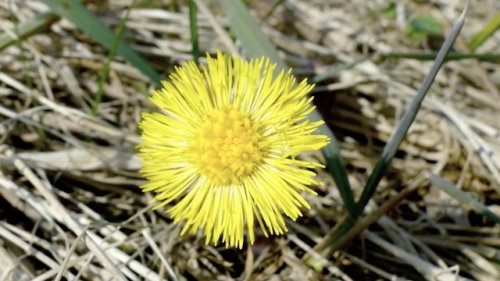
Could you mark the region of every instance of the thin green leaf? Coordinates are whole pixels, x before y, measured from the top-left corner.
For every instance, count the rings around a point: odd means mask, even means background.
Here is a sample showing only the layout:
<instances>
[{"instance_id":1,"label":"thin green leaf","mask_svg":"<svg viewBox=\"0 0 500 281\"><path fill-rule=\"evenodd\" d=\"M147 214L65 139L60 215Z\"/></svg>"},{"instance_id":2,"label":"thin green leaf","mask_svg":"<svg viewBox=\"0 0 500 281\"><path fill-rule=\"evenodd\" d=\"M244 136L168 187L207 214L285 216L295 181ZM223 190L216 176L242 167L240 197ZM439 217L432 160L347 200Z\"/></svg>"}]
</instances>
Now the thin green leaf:
<instances>
[{"instance_id":1,"label":"thin green leaf","mask_svg":"<svg viewBox=\"0 0 500 281\"><path fill-rule=\"evenodd\" d=\"M198 66L199 62L199 50L198 31L197 20L196 16L197 12L197 7L194 1L195 0L189 0L189 13L190 29L192 48L193 59Z\"/></svg>"},{"instance_id":2,"label":"thin green leaf","mask_svg":"<svg viewBox=\"0 0 500 281\"><path fill-rule=\"evenodd\" d=\"M125 25L129 17L130 13L132 9L135 5L135 0L129 6L125 15L120 21L120 24L117 31L116 35L114 36L112 45L105 64L100 73L99 78L98 89L96 93L94 98L94 102L92 108L92 115L97 117L98 111L98 106L100 105L102 98L105 81L107 80L111 63L115 56L117 49L119 43L122 37L123 33L125 29Z\"/></svg>"},{"instance_id":3,"label":"thin green leaf","mask_svg":"<svg viewBox=\"0 0 500 281\"><path fill-rule=\"evenodd\" d=\"M115 38L114 34L102 21L89 11L77 0L40 0L44 3L55 13L66 18L75 24L80 29L87 34L94 40L109 50L113 47L113 38ZM142 57L121 40L119 40L116 53L132 64L153 82L158 85L160 85L161 79L160 75L154 70L149 65Z\"/></svg>"},{"instance_id":4,"label":"thin green leaf","mask_svg":"<svg viewBox=\"0 0 500 281\"><path fill-rule=\"evenodd\" d=\"M489 20L483 28L473 36L468 45L469 49L472 51L474 51L480 46L489 38L499 29L500 29L500 12L496 14L497 15L490 20Z\"/></svg>"},{"instance_id":5,"label":"thin green leaf","mask_svg":"<svg viewBox=\"0 0 500 281\"><path fill-rule=\"evenodd\" d=\"M218 0L230 22L231 29L242 43L247 54L252 57L258 57L265 56L270 58L270 60L277 64L278 69L287 69L285 62L280 58L276 49L264 34L249 13L247 8L238 0ZM327 125L322 125L319 129L319 133L327 135L332 142L326 147L322 151L327 163L328 168L338 187L346 209L349 213L353 213L355 207L354 198L351 188L349 184L345 167L342 161L339 149L334 135ZM309 118L313 121L322 120L321 115L315 110L310 114Z\"/></svg>"},{"instance_id":6,"label":"thin green leaf","mask_svg":"<svg viewBox=\"0 0 500 281\"><path fill-rule=\"evenodd\" d=\"M466 205L475 211L491 219L500 225L500 217L487 208L487 207L467 193L457 188L457 187L441 177L433 174L429 172L427 176L431 183L435 186L439 188L444 191L462 204Z\"/></svg>"},{"instance_id":7,"label":"thin green leaf","mask_svg":"<svg viewBox=\"0 0 500 281\"><path fill-rule=\"evenodd\" d=\"M56 14L52 13L45 13L27 21L19 24L16 31L8 32L0 34L0 51L14 44L17 40L26 38L49 26L59 18Z\"/></svg>"},{"instance_id":8,"label":"thin green leaf","mask_svg":"<svg viewBox=\"0 0 500 281\"><path fill-rule=\"evenodd\" d=\"M335 136L329 127L325 124L324 124L318 128L318 133L323 134L328 136L330 140L329 144L321 150L326 162L327 169L333 178L339 190L340 195L343 201L344 206L348 213L352 215L355 210L356 206L353 193L348 180L347 171L343 162L339 147ZM313 121L323 120L321 116L317 110L312 111L308 117Z\"/></svg>"},{"instance_id":9,"label":"thin green leaf","mask_svg":"<svg viewBox=\"0 0 500 281\"><path fill-rule=\"evenodd\" d=\"M500 54L488 54L466 53L461 53L451 52L445 57L445 61L459 60L470 59L475 59L481 61L487 61L495 63L500 63ZM425 61L430 60L435 60L437 53L407 53L389 52L387 53L378 54L383 58L394 58L399 59L403 58L408 59L413 59Z\"/></svg>"},{"instance_id":10,"label":"thin green leaf","mask_svg":"<svg viewBox=\"0 0 500 281\"><path fill-rule=\"evenodd\" d=\"M401 143L405 137L419 110L420 106L444 61L446 56L452 47L462 28L465 20L465 16L467 9L468 1L463 12L459 18L454 24L448 37L443 44L439 52L433 65L424 80L416 95L410 104L397 128L392 134L386 146L385 146L381 157L367 181L356 207L355 218L362 213L366 205L375 192L378 185L385 172L395 155Z\"/></svg>"},{"instance_id":11,"label":"thin green leaf","mask_svg":"<svg viewBox=\"0 0 500 281\"><path fill-rule=\"evenodd\" d=\"M269 18L274 12L278 7L284 3L284 0L279 0L277 1L276 1L268 12L264 15L260 21L260 25L261 24L267 21Z\"/></svg>"},{"instance_id":12,"label":"thin green leaf","mask_svg":"<svg viewBox=\"0 0 500 281\"><path fill-rule=\"evenodd\" d=\"M269 57L271 61L277 64L278 71L282 69L287 69L287 67L283 60L279 56L277 50L263 33L260 28L250 14L247 9L240 0L219 0L225 14L229 20L231 29L241 42L247 54L252 57L260 57L264 56Z\"/></svg>"},{"instance_id":13,"label":"thin green leaf","mask_svg":"<svg viewBox=\"0 0 500 281\"><path fill-rule=\"evenodd\" d=\"M441 33L442 29L441 24L430 14L424 14L416 17L412 20L410 22L410 28L415 31L421 33L432 35L438 35Z\"/></svg>"},{"instance_id":14,"label":"thin green leaf","mask_svg":"<svg viewBox=\"0 0 500 281\"><path fill-rule=\"evenodd\" d=\"M345 234L353 227L366 206L366 205L375 192L379 182L383 176L386 169L389 165L395 155L398 148L405 136L419 109L422 101L431 86L438 71L442 65L446 56L459 34L464 22L468 4L466 1L466 5L461 15L454 24L448 37L443 44L432 67L422 84L415 97L412 101L401 122L391 136L388 143L385 147L381 157L371 174L364 188L361 196L356 205L356 209L352 216L341 222L340 225L336 226L333 231L328 234L327 238L331 245L334 245L337 240Z\"/></svg>"},{"instance_id":15,"label":"thin green leaf","mask_svg":"<svg viewBox=\"0 0 500 281\"><path fill-rule=\"evenodd\" d=\"M441 25L432 15L428 14L420 15L409 22L407 29L407 37L413 40L418 41L422 40L426 38L430 35L436 36L441 34L442 29Z\"/></svg>"}]
</instances>

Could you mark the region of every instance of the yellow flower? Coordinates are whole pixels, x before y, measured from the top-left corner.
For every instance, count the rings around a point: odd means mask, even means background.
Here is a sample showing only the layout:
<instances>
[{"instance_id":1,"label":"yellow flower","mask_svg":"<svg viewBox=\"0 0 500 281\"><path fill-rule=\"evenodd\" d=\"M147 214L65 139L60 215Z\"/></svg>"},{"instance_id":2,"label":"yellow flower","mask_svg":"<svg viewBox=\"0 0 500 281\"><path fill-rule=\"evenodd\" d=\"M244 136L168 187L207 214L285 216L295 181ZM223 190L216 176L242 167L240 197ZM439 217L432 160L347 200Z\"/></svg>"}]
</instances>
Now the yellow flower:
<instances>
[{"instance_id":1,"label":"yellow flower","mask_svg":"<svg viewBox=\"0 0 500 281\"><path fill-rule=\"evenodd\" d=\"M243 247L245 227L251 244L255 241L254 220L258 222L264 234L282 234L287 231L283 214L294 220L301 216L301 207L310 207L300 194L301 190L315 194L308 186L321 184L314 179L315 173L308 169L322 167L321 164L295 159L300 152L320 149L329 142L326 136L312 134L323 121L309 122L306 116L314 109L311 105L312 98L306 97L313 87L304 81L298 85L290 72L282 72L273 79L274 65L264 58L247 61L218 53L216 60L207 56L208 67L202 66L201 70L191 61L180 67L170 76L172 82L163 82L163 89L154 92L150 100L162 110L157 113L144 113L141 125L143 143L139 145L139 155L143 160L142 175L150 181L142 187L144 192L155 191L158 208L173 202L174 206L167 211L176 222L184 220L185 224L182 234L203 228L208 242L218 243L221 237L227 247Z\"/></svg>"}]
</instances>

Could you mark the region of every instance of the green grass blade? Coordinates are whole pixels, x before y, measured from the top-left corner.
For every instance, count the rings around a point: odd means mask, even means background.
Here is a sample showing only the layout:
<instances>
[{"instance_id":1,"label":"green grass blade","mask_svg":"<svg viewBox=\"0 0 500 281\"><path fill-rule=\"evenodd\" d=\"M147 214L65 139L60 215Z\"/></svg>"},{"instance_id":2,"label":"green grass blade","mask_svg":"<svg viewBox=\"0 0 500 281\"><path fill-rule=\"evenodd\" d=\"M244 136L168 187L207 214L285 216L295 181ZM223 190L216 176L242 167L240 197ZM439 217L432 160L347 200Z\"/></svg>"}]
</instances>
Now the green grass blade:
<instances>
[{"instance_id":1,"label":"green grass blade","mask_svg":"<svg viewBox=\"0 0 500 281\"><path fill-rule=\"evenodd\" d=\"M231 29L241 41L244 48L247 54L252 57L259 57L264 56L269 57L272 62L277 63L278 69L286 69L287 67L284 61L280 58L276 49L264 34L249 13L247 9L240 0L219 0L225 14L229 18ZM353 213L355 207L354 198L351 188L348 181L346 169L342 161L339 149L334 135L327 125L321 125L319 132L326 135L331 139L331 143L321 151L324 155L330 172L338 187L346 209L349 213ZM315 110L309 116L312 121L321 120L320 114Z\"/></svg>"},{"instance_id":2,"label":"green grass blade","mask_svg":"<svg viewBox=\"0 0 500 281\"><path fill-rule=\"evenodd\" d=\"M92 108L92 115L97 117L98 113L98 107L101 102L105 83L108 77L110 66L115 56L117 49L119 43L123 35L125 29L125 25L129 17L130 13L132 9L135 5L135 0L128 6L127 11L124 17L120 20L120 24L118 28L117 32L113 39L112 45L105 64L100 73L99 78L98 89L96 93L94 98L94 102Z\"/></svg>"},{"instance_id":3,"label":"green grass blade","mask_svg":"<svg viewBox=\"0 0 500 281\"><path fill-rule=\"evenodd\" d=\"M444 61L445 57L452 47L462 28L465 20L465 16L467 9L467 5L463 12L459 18L454 24L450 33L443 44L437 56L435 61L413 100L412 100L401 121L391 136L383 151L380 159L376 165L367 182L359 200L356 206L356 211L355 215L358 216L362 213L366 205L375 192L378 185L383 176L386 169L389 165L396 153L401 143L405 137L419 110L420 106Z\"/></svg>"},{"instance_id":4,"label":"green grass blade","mask_svg":"<svg viewBox=\"0 0 500 281\"><path fill-rule=\"evenodd\" d=\"M44 3L55 13L70 20L76 26L88 35L94 40L109 50L113 48L113 38L115 38L115 34L97 17L88 10L77 0L40 0ZM149 64L136 52L121 40L120 40L115 52L129 62L156 84L160 85L161 78L159 74L149 66Z\"/></svg>"},{"instance_id":5,"label":"green grass blade","mask_svg":"<svg viewBox=\"0 0 500 281\"><path fill-rule=\"evenodd\" d=\"M28 21L22 23L18 26L16 31L12 30L12 34L6 33L0 34L0 51L16 43L17 40L26 38L49 26L59 18L56 14L52 13L44 13ZM18 38L15 37L18 36Z\"/></svg>"},{"instance_id":6,"label":"green grass blade","mask_svg":"<svg viewBox=\"0 0 500 281\"><path fill-rule=\"evenodd\" d=\"M330 138L330 143L321 150L326 162L327 169L334 180L339 190L340 195L344 204L345 209L352 215L356 206L353 193L349 183L346 169L342 159L339 147L335 136L327 125L324 124L318 129L318 133L326 135ZM323 119L317 110L310 113L309 118L313 121L317 121Z\"/></svg>"},{"instance_id":7,"label":"green grass blade","mask_svg":"<svg viewBox=\"0 0 500 281\"><path fill-rule=\"evenodd\" d=\"M231 30L241 42L247 55L258 58L264 56L269 57L271 61L277 64L277 71L283 69L287 69L287 67L283 60L279 56L277 50L263 33L258 25L249 13L247 8L243 4L241 0L219 0L222 8L230 23Z\"/></svg>"},{"instance_id":8,"label":"green grass blade","mask_svg":"<svg viewBox=\"0 0 500 281\"><path fill-rule=\"evenodd\" d=\"M433 185L439 188L451 196L462 204L466 205L475 211L491 219L500 225L500 217L495 214L484 205L475 199L467 193L457 188L457 187L441 177L433 174L432 173L428 173L427 177Z\"/></svg>"},{"instance_id":9,"label":"green grass blade","mask_svg":"<svg viewBox=\"0 0 500 281\"><path fill-rule=\"evenodd\" d=\"M272 15L277 8L285 2L284 0L279 0L275 2L271 8L262 18L259 23L260 24L261 24L267 21Z\"/></svg>"},{"instance_id":10,"label":"green grass blade","mask_svg":"<svg viewBox=\"0 0 500 281\"><path fill-rule=\"evenodd\" d=\"M460 60L471 59L475 59L479 61L486 61L496 63L500 63L500 53L493 53L489 54L487 53L483 54L471 53L463 53L451 52L445 57L445 61ZM413 59L425 61L430 60L435 60L437 53L407 53L391 52L385 53L379 54L381 58L388 59L402 59L404 58L409 59Z\"/></svg>"},{"instance_id":11,"label":"green grass blade","mask_svg":"<svg viewBox=\"0 0 500 281\"><path fill-rule=\"evenodd\" d=\"M500 29L500 12L499 12L490 20L489 20L483 28L473 36L468 45L469 49L472 51L476 50L479 47L499 29Z\"/></svg>"},{"instance_id":12,"label":"green grass blade","mask_svg":"<svg viewBox=\"0 0 500 281\"><path fill-rule=\"evenodd\" d=\"M191 37L192 51L193 59L198 66L199 62L199 47L198 34L197 17L196 19L197 11L197 7L194 1L195 0L189 0L189 11L190 31Z\"/></svg>"}]
</instances>

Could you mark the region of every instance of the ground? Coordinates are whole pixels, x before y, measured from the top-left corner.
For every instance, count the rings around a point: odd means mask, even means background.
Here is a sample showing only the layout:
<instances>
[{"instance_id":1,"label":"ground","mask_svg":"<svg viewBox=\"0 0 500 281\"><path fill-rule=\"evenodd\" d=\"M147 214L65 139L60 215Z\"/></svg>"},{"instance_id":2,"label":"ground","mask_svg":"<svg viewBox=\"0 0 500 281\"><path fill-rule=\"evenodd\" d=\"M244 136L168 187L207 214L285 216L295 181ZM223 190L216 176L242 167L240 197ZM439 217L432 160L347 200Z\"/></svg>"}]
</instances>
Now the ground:
<instances>
[{"instance_id":1,"label":"ground","mask_svg":"<svg viewBox=\"0 0 500 281\"><path fill-rule=\"evenodd\" d=\"M62 5L57 1L0 1L0 280L203 280L500 280L500 227L485 214L485 209L500 216L500 101L499 33L492 32L477 48L470 42L500 12L500 2L491 0L471 1L463 29L452 50L454 54L442 67L406 137L356 227L344 237L343 243L330 243L332 230L348 217L336 185L327 169L315 169L324 185L312 187L319 195L303 194L311 206L298 221L288 221L287 235L266 237L258 230L256 244L238 249L227 249L222 245L206 245L202 233L180 236L181 224L173 224L164 207L154 211L149 203L153 194L143 193L138 187L146 182L138 172L140 164L135 147L140 141L138 127L141 112L157 110L147 97L156 87L150 76L120 55L115 56L79 24L51 13L45 4ZM432 60L465 5L464 1L431 0L427 1L346 1L304 0L264 1L244 1L252 16L296 76L316 84L312 93L317 108L336 137L354 194L358 198L389 139L432 64ZM187 1L101 1L90 0L81 2L111 30L119 30L121 22L125 24L122 36L125 42L142 56L149 67L166 79L175 66L193 58ZM236 36L218 1L197 2L206 5L198 6L198 29L200 52L214 54L219 50L245 55L244 41ZM300 156L311 161L326 162L321 152L311 152ZM109 58L109 76L101 80ZM30 23L38 27L30 32L23 29ZM102 99L95 103L101 85Z\"/></svg>"}]
</instances>

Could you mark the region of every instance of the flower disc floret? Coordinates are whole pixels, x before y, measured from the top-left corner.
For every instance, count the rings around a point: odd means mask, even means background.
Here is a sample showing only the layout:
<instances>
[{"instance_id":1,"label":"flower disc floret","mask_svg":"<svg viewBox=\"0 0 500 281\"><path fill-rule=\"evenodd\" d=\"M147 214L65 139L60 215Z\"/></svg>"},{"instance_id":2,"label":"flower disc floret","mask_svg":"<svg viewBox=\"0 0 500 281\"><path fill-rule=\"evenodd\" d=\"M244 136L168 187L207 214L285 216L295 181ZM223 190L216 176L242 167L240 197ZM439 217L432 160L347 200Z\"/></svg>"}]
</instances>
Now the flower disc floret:
<instances>
[{"instance_id":1,"label":"flower disc floret","mask_svg":"<svg viewBox=\"0 0 500 281\"><path fill-rule=\"evenodd\" d=\"M208 114L202 124L198 129L190 144L190 151L192 151L191 161L199 170L201 175L206 176L208 180L215 184L222 184L239 183L241 178L250 175L257 165L261 163L262 159L262 153L259 142L261 138L248 114L225 106Z\"/></svg>"}]
</instances>

